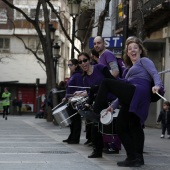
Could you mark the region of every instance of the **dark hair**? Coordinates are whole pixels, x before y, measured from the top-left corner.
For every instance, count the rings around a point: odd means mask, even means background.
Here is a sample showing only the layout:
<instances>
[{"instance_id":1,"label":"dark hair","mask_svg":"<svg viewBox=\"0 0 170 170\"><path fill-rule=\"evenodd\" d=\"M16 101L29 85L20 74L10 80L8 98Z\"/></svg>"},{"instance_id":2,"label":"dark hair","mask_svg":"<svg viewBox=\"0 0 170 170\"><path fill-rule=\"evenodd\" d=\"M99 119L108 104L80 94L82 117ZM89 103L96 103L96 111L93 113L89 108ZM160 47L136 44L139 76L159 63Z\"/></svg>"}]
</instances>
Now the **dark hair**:
<instances>
[{"instance_id":1,"label":"dark hair","mask_svg":"<svg viewBox=\"0 0 170 170\"><path fill-rule=\"evenodd\" d=\"M78 63L78 60L74 58L70 59L69 61L73 62L71 63L76 66L75 72L76 71L80 70L80 67Z\"/></svg>"},{"instance_id":2,"label":"dark hair","mask_svg":"<svg viewBox=\"0 0 170 170\"><path fill-rule=\"evenodd\" d=\"M90 56L85 52L80 52L82 53L78 54L78 60L79 58L79 57L83 55L89 60L90 60Z\"/></svg>"},{"instance_id":3,"label":"dark hair","mask_svg":"<svg viewBox=\"0 0 170 170\"><path fill-rule=\"evenodd\" d=\"M147 52L144 46L143 45L142 39L141 41L139 38L138 38L134 36L131 36L127 38L125 44L125 46L123 58L125 63L127 67L131 67L133 65L131 60L130 59L127 55L127 52L129 44L134 43L138 44L140 49L141 49L142 52L140 56L142 57L140 58L145 57L147 56Z\"/></svg>"},{"instance_id":4,"label":"dark hair","mask_svg":"<svg viewBox=\"0 0 170 170\"><path fill-rule=\"evenodd\" d=\"M164 101L166 102L162 103L170 107L170 102L168 101Z\"/></svg>"},{"instance_id":5,"label":"dark hair","mask_svg":"<svg viewBox=\"0 0 170 170\"><path fill-rule=\"evenodd\" d=\"M91 50L92 55L97 56L95 57L99 58L99 53L94 49Z\"/></svg>"}]
</instances>

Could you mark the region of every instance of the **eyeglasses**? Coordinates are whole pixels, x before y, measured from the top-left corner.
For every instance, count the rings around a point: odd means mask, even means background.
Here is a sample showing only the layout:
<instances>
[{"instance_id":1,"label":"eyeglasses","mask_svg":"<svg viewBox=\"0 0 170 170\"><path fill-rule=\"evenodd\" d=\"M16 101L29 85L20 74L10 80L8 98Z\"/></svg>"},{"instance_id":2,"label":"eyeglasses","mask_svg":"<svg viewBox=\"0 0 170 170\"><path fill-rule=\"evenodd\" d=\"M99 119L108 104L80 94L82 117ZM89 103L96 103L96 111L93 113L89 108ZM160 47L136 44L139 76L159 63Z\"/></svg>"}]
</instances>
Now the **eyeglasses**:
<instances>
[{"instance_id":1,"label":"eyeglasses","mask_svg":"<svg viewBox=\"0 0 170 170\"><path fill-rule=\"evenodd\" d=\"M73 66L73 64L68 64L68 68L69 67Z\"/></svg>"},{"instance_id":2,"label":"eyeglasses","mask_svg":"<svg viewBox=\"0 0 170 170\"><path fill-rule=\"evenodd\" d=\"M82 59L84 60L79 60L78 63L79 64L85 63L89 60L87 59Z\"/></svg>"}]
</instances>

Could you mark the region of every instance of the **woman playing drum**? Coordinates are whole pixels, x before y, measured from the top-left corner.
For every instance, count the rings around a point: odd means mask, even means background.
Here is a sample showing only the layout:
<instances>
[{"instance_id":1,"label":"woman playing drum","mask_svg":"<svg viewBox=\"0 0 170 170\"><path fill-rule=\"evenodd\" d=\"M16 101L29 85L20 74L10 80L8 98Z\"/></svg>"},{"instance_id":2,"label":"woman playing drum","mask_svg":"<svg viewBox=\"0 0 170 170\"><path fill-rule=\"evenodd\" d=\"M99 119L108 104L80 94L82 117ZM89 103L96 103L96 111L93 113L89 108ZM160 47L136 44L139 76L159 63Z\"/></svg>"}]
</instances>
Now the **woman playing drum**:
<instances>
[{"instance_id":1,"label":"woman playing drum","mask_svg":"<svg viewBox=\"0 0 170 170\"><path fill-rule=\"evenodd\" d=\"M72 59L68 61L68 66L71 72L71 76L67 83L66 88L66 94L65 98L62 99L63 102L69 99L71 94L74 94L75 90L76 91L81 89L76 88L72 88L68 86L83 86L82 73L82 72L78 64L78 60L76 59ZM81 118L80 114L77 114L72 117L71 118L72 123L70 125L70 133L69 137L65 140L63 140L63 142L67 142L69 144L78 144L80 140L81 128ZM73 108L71 103L69 101L69 105L67 109L69 116L70 116L76 113L78 111Z\"/></svg>"},{"instance_id":2,"label":"woman playing drum","mask_svg":"<svg viewBox=\"0 0 170 170\"><path fill-rule=\"evenodd\" d=\"M91 104L93 103L97 93L98 89L98 87L104 78L113 78L107 66L105 66L101 64L91 65L90 62L90 58L88 54L86 53L80 53L78 56L78 61L80 66L84 72L83 79L83 83L85 87L91 87L90 90L89 95L89 99L88 103ZM88 158L95 158L102 157L103 142L102 135L99 131L98 127L98 123L93 122L92 129L92 144L93 142L94 149L91 155L88 156ZM108 94L108 99L113 100L113 96L109 96ZM108 106L108 103L106 103L105 108L109 107ZM80 115L82 113L81 110L79 111Z\"/></svg>"}]
</instances>

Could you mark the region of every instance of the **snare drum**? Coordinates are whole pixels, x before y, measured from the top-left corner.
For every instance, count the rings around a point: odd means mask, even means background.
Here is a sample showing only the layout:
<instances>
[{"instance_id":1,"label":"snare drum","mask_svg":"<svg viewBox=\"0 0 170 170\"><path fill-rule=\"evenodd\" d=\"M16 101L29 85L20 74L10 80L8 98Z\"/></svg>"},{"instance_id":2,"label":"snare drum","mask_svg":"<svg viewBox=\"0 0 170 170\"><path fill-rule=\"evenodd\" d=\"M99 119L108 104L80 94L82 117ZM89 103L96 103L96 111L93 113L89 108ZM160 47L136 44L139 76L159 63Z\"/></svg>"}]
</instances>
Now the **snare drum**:
<instances>
[{"instance_id":1,"label":"snare drum","mask_svg":"<svg viewBox=\"0 0 170 170\"><path fill-rule=\"evenodd\" d=\"M71 124L71 119L66 119L70 116L69 115L66 108L67 108L67 105L64 105L60 107L53 111L53 113L52 113L54 117L61 127L67 126ZM65 122L61 123L63 121ZM67 120L65 121L63 120Z\"/></svg>"},{"instance_id":2,"label":"snare drum","mask_svg":"<svg viewBox=\"0 0 170 170\"><path fill-rule=\"evenodd\" d=\"M100 118L99 129L102 134L108 135L112 135L117 134L116 131L116 126L115 128L116 122L116 118L118 114L119 110L120 109L115 109L113 113L109 112L106 115L106 109L105 109L101 111L100 116L101 116Z\"/></svg>"},{"instance_id":3,"label":"snare drum","mask_svg":"<svg viewBox=\"0 0 170 170\"><path fill-rule=\"evenodd\" d=\"M74 96L76 97L72 97L70 101L73 108L74 109L76 109L76 103L82 99L84 97L80 96Z\"/></svg>"}]
</instances>

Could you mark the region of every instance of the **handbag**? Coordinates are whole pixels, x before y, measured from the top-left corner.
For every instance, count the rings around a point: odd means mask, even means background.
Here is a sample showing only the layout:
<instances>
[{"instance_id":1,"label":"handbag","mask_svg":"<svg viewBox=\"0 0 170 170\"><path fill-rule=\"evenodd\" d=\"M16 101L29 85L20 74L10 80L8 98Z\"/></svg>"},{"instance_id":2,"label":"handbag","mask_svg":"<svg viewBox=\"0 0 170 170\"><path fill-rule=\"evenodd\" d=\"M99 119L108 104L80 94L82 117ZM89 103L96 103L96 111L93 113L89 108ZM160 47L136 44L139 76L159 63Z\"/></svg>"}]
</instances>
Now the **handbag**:
<instances>
[{"instance_id":1,"label":"handbag","mask_svg":"<svg viewBox=\"0 0 170 170\"><path fill-rule=\"evenodd\" d=\"M157 102L160 98L161 100L161 97L155 93L152 92L152 88L154 85L154 81L152 78L151 85L151 102ZM161 96L164 96L165 92L165 90L163 86L161 86L158 92ZM142 64L143 68L145 68L146 71L148 72L146 68L144 67L141 61L139 62ZM163 84L163 83L162 82L162 84Z\"/></svg>"}]
</instances>

